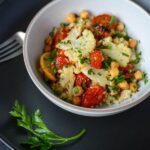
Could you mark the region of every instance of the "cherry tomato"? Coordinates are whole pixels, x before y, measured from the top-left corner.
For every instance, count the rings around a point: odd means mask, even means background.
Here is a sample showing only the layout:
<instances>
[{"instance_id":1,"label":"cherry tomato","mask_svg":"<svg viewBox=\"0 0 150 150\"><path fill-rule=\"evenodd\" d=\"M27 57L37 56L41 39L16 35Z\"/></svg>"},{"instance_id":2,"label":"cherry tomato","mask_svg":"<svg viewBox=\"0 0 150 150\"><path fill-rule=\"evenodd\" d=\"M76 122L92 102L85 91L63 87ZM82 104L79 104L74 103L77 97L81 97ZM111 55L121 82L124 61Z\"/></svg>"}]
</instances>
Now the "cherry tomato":
<instances>
[{"instance_id":1,"label":"cherry tomato","mask_svg":"<svg viewBox=\"0 0 150 150\"><path fill-rule=\"evenodd\" d=\"M53 44L54 46L59 42L67 37L68 33L68 32L65 28L60 32L56 33L53 40Z\"/></svg>"},{"instance_id":2,"label":"cherry tomato","mask_svg":"<svg viewBox=\"0 0 150 150\"><path fill-rule=\"evenodd\" d=\"M102 63L104 59L102 52L101 52L97 50L96 50L90 54L90 62L91 66L97 69L100 69L102 67Z\"/></svg>"},{"instance_id":3,"label":"cherry tomato","mask_svg":"<svg viewBox=\"0 0 150 150\"><path fill-rule=\"evenodd\" d=\"M101 15L99 15L93 18L92 23L94 31L94 33L97 39L98 37L98 39L106 37L111 36L111 29L115 27L115 25L111 25L110 23L111 17L111 15L105 14Z\"/></svg>"},{"instance_id":4,"label":"cherry tomato","mask_svg":"<svg viewBox=\"0 0 150 150\"><path fill-rule=\"evenodd\" d=\"M111 23L109 23L111 18L111 15L107 14L102 14L104 15L99 15L93 18L92 23L94 25L102 25L107 26Z\"/></svg>"},{"instance_id":5,"label":"cherry tomato","mask_svg":"<svg viewBox=\"0 0 150 150\"><path fill-rule=\"evenodd\" d=\"M103 102L104 98L105 98L106 92L104 88L100 86L96 85L98 86L89 87L91 88L87 89L85 93L83 94L81 102L81 106L89 108L92 108L98 105Z\"/></svg>"},{"instance_id":6,"label":"cherry tomato","mask_svg":"<svg viewBox=\"0 0 150 150\"><path fill-rule=\"evenodd\" d=\"M123 73L124 74L126 79L131 79L133 76L132 72L131 74L130 71L131 73L134 68L135 67L131 64L129 64L125 67L119 67L119 71Z\"/></svg>"},{"instance_id":7,"label":"cherry tomato","mask_svg":"<svg viewBox=\"0 0 150 150\"><path fill-rule=\"evenodd\" d=\"M59 56L65 56L64 51L65 50L59 50L57 54Z\"/></svg>"},{"instance_id":8,"label":"cherry tomato","mask_svg":"<svg viewBox=\"0 0 150 150\"><path fill-rule=\"evenodd\" d=\"M91 85L91 81L87 76L82 73L76 75L75 84L77 86L83 86L81 87L86 88L90 86Z\"/></svg>"},{"instance_id":9,"label":"cherry tomato","mask_svg":"<svg viewBox=\"0 0 150 150\"><path fill-rule=\"evenodd\" d=\"M59 69L63 68L64 66L69 64L70 63L67 57L63 56L58 56L56 59L56 67Z\"/></svg>"}]
</instances>

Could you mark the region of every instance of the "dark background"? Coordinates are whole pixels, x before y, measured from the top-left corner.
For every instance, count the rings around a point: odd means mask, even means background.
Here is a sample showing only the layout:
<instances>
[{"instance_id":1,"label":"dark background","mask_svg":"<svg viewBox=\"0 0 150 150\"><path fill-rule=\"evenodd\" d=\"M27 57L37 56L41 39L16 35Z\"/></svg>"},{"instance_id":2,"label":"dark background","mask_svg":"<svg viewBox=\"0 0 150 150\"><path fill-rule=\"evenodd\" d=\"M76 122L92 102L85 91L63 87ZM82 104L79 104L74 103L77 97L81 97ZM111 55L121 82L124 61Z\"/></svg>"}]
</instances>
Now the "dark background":
<instances>
[{"instance_id":1,"label":"dark background","mask_svg":"<svg viewBox=\"0 0 150 150\"><path fill-rule=\"evenodd\" d=\"M79 142L67 147L59 148L61 150L148 150L150 146L150 98L146 100L139 105L127 111L120 114L114 116L94 118L85 117L76 115L68 112L56 106L47 99L40 93L31 80L25 68L22 55L10 61L0 64L0 136L4 140L14 148L18 150L22 150L24 148L19 145L20 141L24 140L26 136L26 132L21 129L16 127L16 122L12 119L8 113L11 109L15 99L17 99L26 106L29 112L32 112L39 108L43 114L44 120L50 128L64 136L70 136L77 133L83 128L87 129L87 133ZM11 35L20 30L25 31L30 21L37 11L43 6L51 0L6 0L0 7L0 42L4 41ZM139 4L145 8L150 11L150 0L136 0ZM0 144L0 149L5 150L4 145Z\"/></svg>"}]
</instances>

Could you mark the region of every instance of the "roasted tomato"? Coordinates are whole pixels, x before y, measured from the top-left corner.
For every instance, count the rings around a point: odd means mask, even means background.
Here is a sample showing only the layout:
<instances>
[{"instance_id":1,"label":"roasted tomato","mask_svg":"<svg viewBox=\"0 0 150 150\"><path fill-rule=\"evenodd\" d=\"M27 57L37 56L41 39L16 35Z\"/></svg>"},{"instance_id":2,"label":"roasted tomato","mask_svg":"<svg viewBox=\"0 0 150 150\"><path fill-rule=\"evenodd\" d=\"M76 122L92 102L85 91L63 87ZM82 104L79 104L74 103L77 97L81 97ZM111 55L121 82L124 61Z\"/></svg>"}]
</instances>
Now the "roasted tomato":
<instances>
[{"instance_id":1,"label":"roasted tomato","mask_svg":"<svg viewBox=\"0 0 150 150\"><path fill-rule=\"evenodd\" d=\"M66 38L68 34L68 30L65 28L63 29L62 30L62 31L56 33L53 40L53 46L55 47L57 43Z\"/></svg>"},{"instance_id":2,"label":"roasted tomato","mask_svg":"<svg viewBox=\"0 0 150 150\"><path fill-rule=\"evenodd\" d=\"M102 103L105 97L106 93L105 89L103 87L96 85L98 86L93 86L86 90L87 91L83 94L81 102L81 106L89 108L91 108L95 107L101 103Z\"/></svg>"},{"instance_id":3,"label":"roasted tomato","mask_svg":"<svg viewBox=\"0 0 150 150\"><path fill-rule=\"evenodd\" d=\"M91 81L87 76L82 73L76 75L75 84L77 86L82 86L84 89L89 87L91 85Z\"/></svg>"},{"instance_id":4,"label":"roasted tomato","mask_svg":"<svg viewBox=\"0 0 150 150\"><path fill-rule=\"evenodd\" d=\"M102 52L101 52L97 50L96 50L90 54L90 62L91 66L97 69L100 69L102 67L102 63L104 59Z\"/></svg>"},{"instance_id":5,"label":"roasted tomato","mask_svg":"<svg viewBox=\"0 0 150 150\"><path fill-rule=\"evenodd\" d=\"M65 56L64 51L65 50L59 50L57 54L59 56Z\"/></svg>"},{"instance_id":6,"label":"roasted tomato","mask_svg":"<svg viewBox=\"0 0 150 150\"><path fill-rule=\"evenodd\" d=\"M111 30L114 26L115 25L111 25L110 22L112 16L107 14L102 14L104 15L99 15L93 18L92 23L94 31L94 33L97 38L101 38L111 36Z\"/></svg>"},{"instance_id":7,"label":"roasted tomato","mask_svg":"<svg viewBox=\"0 0 150 150\"><path fill-rule=\"evenodd\" d=\"M131 64L129 64L125 67L119 67L119 71L123 73L124 74L126 79L130 79L134 76L133 75L131 72L134 70L134 66Z\"/></svg>"},{"instance_id":8,"label":"roasted tomato","mask_svg":"<svg viewBox=\"0 0 150 150\"><path fill-rule=\"evenodd\" d=\"M93 18L92 23L94 25L102 25L107 26L111 23L109 23L111 18L111 15L107 14L102 14L104 15L99 15Z\"/></svg>"},{"instance_id":9,"label":"roasted tomato","mask_svg":"<svg viewBox=\"0 0 150 150\"><path fill-rule=\"evenodd\" d=\"M59 69L63 68L64 66L69 64L70 63L69 59L65 56L64 51L65 50L59 50L57 53L56 61L55 64L56 62L56 67Z\"/></svg>"}]
</instances>

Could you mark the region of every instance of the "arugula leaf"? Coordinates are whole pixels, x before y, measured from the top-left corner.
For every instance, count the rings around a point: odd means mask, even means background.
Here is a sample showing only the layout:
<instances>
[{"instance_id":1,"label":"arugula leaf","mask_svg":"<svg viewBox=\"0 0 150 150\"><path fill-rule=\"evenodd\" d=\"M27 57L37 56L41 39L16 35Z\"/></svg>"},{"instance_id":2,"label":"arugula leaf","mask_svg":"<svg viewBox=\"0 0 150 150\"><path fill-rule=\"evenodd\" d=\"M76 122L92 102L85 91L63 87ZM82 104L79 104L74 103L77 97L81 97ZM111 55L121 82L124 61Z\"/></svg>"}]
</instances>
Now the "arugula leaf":
<instances>
[{"instance_id":1,"label":"arugula leaf","mask_svg":"<svg viewBox=\"0 0 150 150\"><path fill-rule=\"evenodd\" d=\"M19 126L25 129L31 133L31 136L24 142L21 143L27 145L31 148L29 149L31 149L50 150L57 146L64 145L68 144L80 138L84 134L86 130L84 129L79 133L74 136L66 138L58 135L52 131L48 129L42 118L42 116L40 110L35 111L34 114L30 115L28 115L26 110L24 106L22 106L16 101L13 107L11 113L10 111L11 116L12 116L17 119L18 126Z\"/></svg>"}]
</instances>

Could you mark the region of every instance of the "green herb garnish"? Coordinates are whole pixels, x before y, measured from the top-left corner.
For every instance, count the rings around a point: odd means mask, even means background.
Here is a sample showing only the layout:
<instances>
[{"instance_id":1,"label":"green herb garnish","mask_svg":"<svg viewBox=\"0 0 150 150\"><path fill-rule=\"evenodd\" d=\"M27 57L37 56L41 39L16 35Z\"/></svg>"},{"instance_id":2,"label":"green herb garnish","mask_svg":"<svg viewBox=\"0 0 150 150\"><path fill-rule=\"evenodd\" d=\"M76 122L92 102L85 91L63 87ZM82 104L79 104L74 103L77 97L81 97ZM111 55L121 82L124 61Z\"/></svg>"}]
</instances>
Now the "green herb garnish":
<instances>
[{"instance_id":1,"label":"green herb garnish","mask_svg":"<svg viewBox=\"0 0 150 150\"><path fill-rule=\"evenodd\" d=\"M117 19L115 16L112 16L110 19L109 23L112 25L112 24L116 23Z\"/></svg>"},{"instance_id":2,"label":"green herb garnish","mask_svg":"<svg viewBox=\"0 0 150 150\"><path fill-rule=\"evenodd\" d=\"M126 53L122 52L122 56L123 55L127 57L128 57L130 56Z\"/></svg>"},{"instance_id":3,"label":"green herb garnish","mask_svg":"<svg viewBox=\"0 0 150 150\"><path fill-rule=\"evenodd\" d=\"M115 92L119 92L119 88L114 86L113 88L112 86L112 91Z\"/></svg>"},{"instance_id":4,"label":"green herb garnish","mask_svg":"<svg viewBox=\"0 0 150 150\"><path fill-rule=\"evenodd\" d=\"M28 115L26 110L24 106L22 106L16 101L13 107L11 113L10 111L11 116L12 116L17 119L17 123L19 127L21 127L25 129L31 134L26 141L21 144L23 144L27 145L32 149L47 150L51 150L57 146L60 146L68 144L80 138L85 133L85 129L83 130L79 133L74 136L66 138L63 137L58 135L54 132L48 129L42 118L42 116L39 110L35 111L34 114L30 115Z\"/></svg>"},{"instance_id":5,"label":"green herb garnish","mask_svg":"<svg viewBox=\"0 0 150 150\"><path fill-rule=\"evenodd\" d=\"M138 64L141 60L141 52L137 53L136 54L136 59L130 62L133 64Z\"/></svg>"},{"instance_id":6,"label":"green herb garnish","mask_svg":"<svg viewBox=\"0 0 150 150\"><path fill-rule=\"evenodd\" d=\"M49 36L53 38L55 33L56 29L54 26L52 30L49 34Z\"/></svg>"},{"instance_id":7,"label":"green herb garnish","mask_svg":"<svg viewBox=\"0 0 150 150\"><path fill-rule=\"evenodd\" d=\"M110 67L110 63L108 61L104 60L103 63L102 68L106 70L108 70Z\"/></svg>"},{"instance_id":8,"label":"green herb garnish","mask_svg":"<svg viewBox=\"0 0 150 150\"><path fill-rule=\"evenodd\" d=\"M106 45L101 45L95 48L100 49L112 49L112 45L110 44Z\"/></svg>"},{"instance_id":9,"label":"green herb garnish","mask_svg":"<svg viewBox=\"0 0 150 150\"><path fill-rule=\"evenodd\" d=\"M55 59L57 55L57 50L55 49L54 48L51 52L50 57L47 59L52 63L54 63Z\"/></svg>"},{"instance_id":10,"label":"green herb garnish","mask_svg":"<svg viewBox=\"0 0 150 150\"><path fill-rule=\"evenodd\" d=\"M68 44L71 44L71 41L69 40L67 41L61 41L58 43L66 45Z\"/></svg>"},{"instance_id":11,"label":"green herb garnish","mask_svg":"<svg viewBox=\"0 0 150 150\"><path fill-rule=\"evenodd\" d=\"M115 34L114 33L112 37L115 38L124 38L125 40L129 40L131 38L127 35L125 35L121 33L117 32Z\"/></svg>"},{"instance_id":12,"label":"green herb garnish","mask_svg":"<svg viewBox=\"0 0 150 150\"><path fill-rule=\"evenodd\" d=\"M85 63L89 64L90 63L90 59L88 58L81 58L80 56L80 62L81 64Z\"/></svg>"},{"instance_id":13,"label":"green herb garnish","mask_svg":"<svg viewBox=\"0 0 150 150\"><path fill-rule=\"evenodd\" d=\"M76 95L77 94L79 94L79 88L78 87L74 87L73 89L73 93Z\"/></svg>"},{"instance_id":14,"label":"green herb garnish","mask_svg":"<svg viewBox=\"0 0 150 150\"><path fill-rule=\"evenodd\" d=\"M119 75L111 80L112 81L116 84L118 84L124 81L125 81L125 77L121 72Z\"/></svg>"},{"instance_id":15,"label":"green herb garnish","mask_svg":"<svg viewBox=\"0 0 150 150\"><path fill-rule=\"evenodd\" d=\"M70 24L66 23L63 22L59 24L64 27L65 27L69 25Z\"/></svg>"},{"instance_id":16,"label":"green herb garnish","mask_svg":"<svg viewBox=\"0 0 150 150\"><path fill-rule=\"evenodd\" d=\"M102 68L106 70L108 70L110 67L112 61L116 61L110 57L109 57L107 58L103 61Z\"/></svg>"},{"instance_id":17,"label":"green herb garnish","mask_svg":"<svg viewBox=\"0 0 150 150\"><path fill-rule=\"evenodd\" d=\"M146 73L143 73L142 78L142 79L146 85L148 82L148 77Z\"/></svg>"},{"instance_id":18,"label":"green herb garnish","mask_svg":"<svg viewBox=\"0 0 150 150\"><path fill-rule=\"evenodd\" d=\"M100 76L102 76L102 74L100 73L96 73Z\"/></svg>"},{"instance_id":19,"label":"green herb garnish","mask_svg":"<svg viewBox=\"0 0 150 150\"><path fill-rule=\"evenodd\" d=\"M94 69L89 69L88 72L89 75L95 74L96 73L92 70Z\"/></svg>"}]
</instances>

